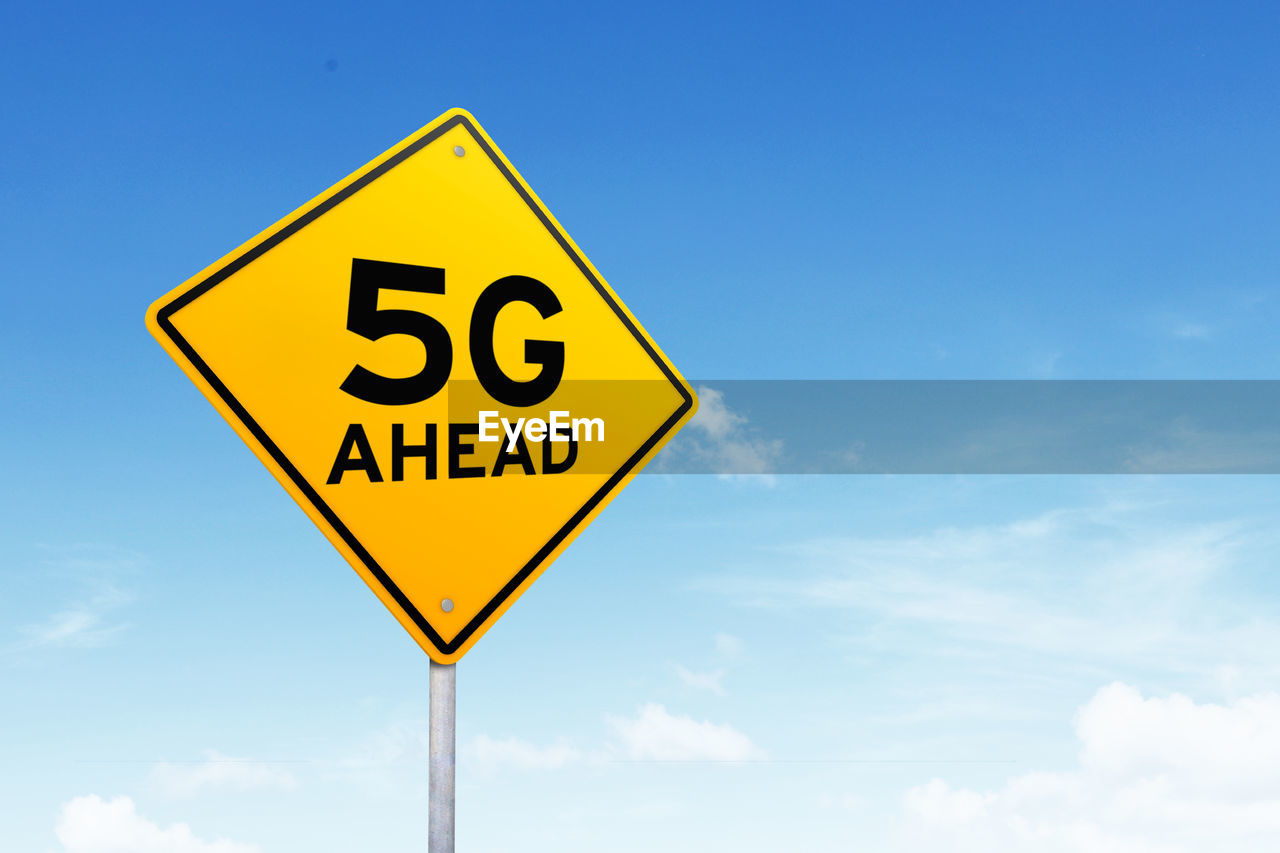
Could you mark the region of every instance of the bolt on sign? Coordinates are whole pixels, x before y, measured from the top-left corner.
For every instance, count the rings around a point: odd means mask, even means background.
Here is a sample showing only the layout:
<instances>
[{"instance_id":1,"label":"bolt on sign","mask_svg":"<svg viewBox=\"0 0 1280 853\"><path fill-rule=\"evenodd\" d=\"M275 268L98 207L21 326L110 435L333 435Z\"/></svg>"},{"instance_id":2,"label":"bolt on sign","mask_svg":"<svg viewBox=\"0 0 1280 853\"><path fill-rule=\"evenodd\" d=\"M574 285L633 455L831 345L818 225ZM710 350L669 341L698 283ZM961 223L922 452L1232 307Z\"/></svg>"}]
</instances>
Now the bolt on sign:
<instances>
[{"instance_id":1,"label":"bolt on sign","mask_svg":"<svg viewBox=\"0 0 1280 853\"><path fill-rule=\"evenodd\" d=\"M695 412L693 391L470 114L452 110L159 299L148 311L147 326L160 343L427 653L442 665L458 660Z\"/></svg>"}]
</instances>

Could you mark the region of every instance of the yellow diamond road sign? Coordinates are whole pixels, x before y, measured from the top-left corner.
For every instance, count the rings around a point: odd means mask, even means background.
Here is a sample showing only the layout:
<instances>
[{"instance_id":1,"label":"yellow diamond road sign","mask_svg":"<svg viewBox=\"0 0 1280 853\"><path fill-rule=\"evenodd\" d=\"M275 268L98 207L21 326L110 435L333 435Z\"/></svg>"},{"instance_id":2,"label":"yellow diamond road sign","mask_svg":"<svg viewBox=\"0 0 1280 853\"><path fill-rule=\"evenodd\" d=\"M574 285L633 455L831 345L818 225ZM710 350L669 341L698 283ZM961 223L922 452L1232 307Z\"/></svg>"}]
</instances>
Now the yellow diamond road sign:
<instances>
[{"instance_id":1,"label":"yellow diamond road sign","mask_svg":"<svg viewBox=\"0 0 1280 853\"><path fill-rule=\"evenodd\" d=\"M454 109L156 301L147 314L149 330L428 654L441 664L458 660L693 414L697 401L686 383L473 118Z\"/></svg>"}]
</instances>

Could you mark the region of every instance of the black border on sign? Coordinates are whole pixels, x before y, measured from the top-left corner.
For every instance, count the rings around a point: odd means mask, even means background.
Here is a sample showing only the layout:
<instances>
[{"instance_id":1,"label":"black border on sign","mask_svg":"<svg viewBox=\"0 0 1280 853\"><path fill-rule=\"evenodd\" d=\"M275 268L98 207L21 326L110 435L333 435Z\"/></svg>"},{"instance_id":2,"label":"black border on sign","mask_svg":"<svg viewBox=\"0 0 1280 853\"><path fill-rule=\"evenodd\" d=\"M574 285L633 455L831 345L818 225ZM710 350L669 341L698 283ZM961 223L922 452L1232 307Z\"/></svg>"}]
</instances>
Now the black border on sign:
<instances>
[{"instance_id":1,"label":"black border on sign","mask_svg":"<svg viewBox=\"0 0 1280 853\"><path fill-rule=\"evenodd\" d=\"M693 398L569 242L466 116L453 116L348 185L309 209L265 240L257 244L158 310L157 323L221 398L416 625L443 655L456 652L514 592L520 585L645 456L692 407ZM547 542L452 640L447 643L400 589L182 335L176 330L170 316L453 128L462 125L571 259L680 394L682 401L679 407L623 465Z\"/></svg>"}]
</instances>

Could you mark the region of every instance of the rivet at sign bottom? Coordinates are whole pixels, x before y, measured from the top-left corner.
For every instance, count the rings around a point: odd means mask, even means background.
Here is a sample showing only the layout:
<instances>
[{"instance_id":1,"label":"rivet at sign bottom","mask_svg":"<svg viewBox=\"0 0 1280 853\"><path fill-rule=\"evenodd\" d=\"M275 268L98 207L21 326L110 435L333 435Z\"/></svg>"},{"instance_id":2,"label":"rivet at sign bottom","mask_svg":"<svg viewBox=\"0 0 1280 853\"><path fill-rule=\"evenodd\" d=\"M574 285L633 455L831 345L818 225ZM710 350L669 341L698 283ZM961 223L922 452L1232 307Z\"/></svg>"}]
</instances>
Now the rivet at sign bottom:
<instances>
[{"instance_id":1,"label":"rivet at sign bottom","mask_svg":"<svg viewBox=\"0 0 1280 853\"><path fill-rule=\"evenodd\" d=\"M447 598L442 600L441 605L442 610L447 613L452 611L454 606L452 599Z\"/></svg>"},{"instance_id":2,"label":"rivet at sign bottom","mask_svg":"<svg viewBox=\"0 0 1280 853\"><path fill-rule=\"evenodd\" d=\"M455 146L453 150L456 156L461 157L465 155L465 149L461 146Z\"/></svg>"}]
</instances>

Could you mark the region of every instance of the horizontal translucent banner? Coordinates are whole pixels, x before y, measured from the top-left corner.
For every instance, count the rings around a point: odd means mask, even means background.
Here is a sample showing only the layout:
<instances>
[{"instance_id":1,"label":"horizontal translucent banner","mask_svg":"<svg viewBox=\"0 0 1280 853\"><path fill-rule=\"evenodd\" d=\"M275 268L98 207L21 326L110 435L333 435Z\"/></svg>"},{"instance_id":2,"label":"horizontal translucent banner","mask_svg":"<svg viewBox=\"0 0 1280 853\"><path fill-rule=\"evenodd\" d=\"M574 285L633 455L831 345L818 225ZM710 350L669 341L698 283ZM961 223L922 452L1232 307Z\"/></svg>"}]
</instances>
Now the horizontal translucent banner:
<instances>
[{"instance_id":1,"label":"horizontal translucent banner","mask_svg":"<svg viewBox=\"0 0 1280 853\"><path fill-rule=\"evenodd\" d=\"M650 473L787 474L1280 474L1280 381L1219 380L1021 381L711 380L692 383L700 395L700 412L646 471Z\"/></svg>"},{"instance_id":2,"label":"horizontal translucent banner","mask_svg":"<svg viewBox=\"0 0 1280 853\"><path fill-rule=\"evenodd\" d=\"M644 471L651 474L1280 474L1280 381L1180 380L1065 381L1061 380L705 380L693 382L701 403L698 413ZM498 405L477 382L449 382L448 418L463 433L453 449L466 464L493 467L493 473L609 476L640 458L649 438L665 428L680 399L668 382L565 380L539 405L516 409ZM539 446L539 438L554 431L559 444Z\"/></svg>"}]
</instances>

